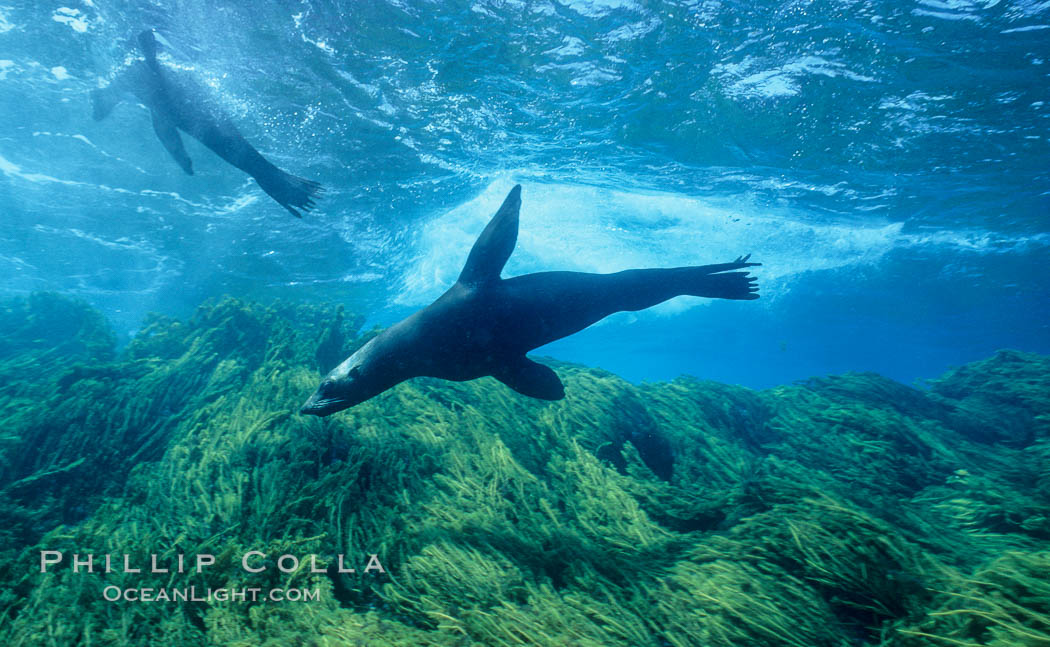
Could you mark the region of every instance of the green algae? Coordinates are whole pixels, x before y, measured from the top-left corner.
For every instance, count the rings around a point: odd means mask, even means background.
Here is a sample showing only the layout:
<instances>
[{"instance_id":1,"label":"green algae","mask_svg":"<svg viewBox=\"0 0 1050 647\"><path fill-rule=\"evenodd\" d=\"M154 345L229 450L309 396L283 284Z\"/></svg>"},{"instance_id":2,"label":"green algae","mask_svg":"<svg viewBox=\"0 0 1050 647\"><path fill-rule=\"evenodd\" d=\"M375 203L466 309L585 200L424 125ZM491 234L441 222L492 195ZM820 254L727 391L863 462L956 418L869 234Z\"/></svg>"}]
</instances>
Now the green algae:
<instances>
[{"instance_id":1,"label":"green algae","mask_svg":"<svg viewBox=\"0 0 1050 647\"><path fill-rule=\"evenodd\" d=\"M3 305L0 404L0 639L13 645L755 645L1049 645L1050 431L1050 359L1012 351L957 369L920 391L871 374L850 374L759 392L687 378L637 387L603 371L555 364L567 387L567 399L551 404L522 397L489 378L463 383L414 379L342 414L319 420L294 413L324 372L367 338L359 317L336 308L223 300L206 304L187 322L154 316L119 354L99 314L81 304L50 294ZM304 588L319 592L310 602L109 602L102 598L105 587ZM123 555L140 565L200 554L214 554L217 563L200 573L75 573L67 566L39 573L40 550ZM280 554L316 555L327 566L345 554L357 572L281 572L272 562ZM266 571L248 573L239 562L247 551L265 552ZM386 572L363 571L370 554L378 555Z\"/></svg>"}]
</instances>

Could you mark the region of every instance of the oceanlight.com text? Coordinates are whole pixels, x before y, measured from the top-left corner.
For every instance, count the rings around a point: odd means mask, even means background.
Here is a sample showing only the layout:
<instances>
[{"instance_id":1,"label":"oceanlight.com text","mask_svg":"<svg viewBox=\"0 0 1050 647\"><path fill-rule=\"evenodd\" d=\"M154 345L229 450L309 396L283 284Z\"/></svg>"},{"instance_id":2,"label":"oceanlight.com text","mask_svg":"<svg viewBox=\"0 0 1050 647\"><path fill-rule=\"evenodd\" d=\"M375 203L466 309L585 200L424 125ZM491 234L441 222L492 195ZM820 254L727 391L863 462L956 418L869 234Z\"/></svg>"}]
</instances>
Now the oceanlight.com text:
<instances>
[{"instance_id":1,"label":"oceanlight.com text","mask_svg":"<svg viewBox=\"0 0 1050 647\"><path fill-rule=\"evenodd\" d=\"M236 588L200 588L193 586L178 588L123 588L113 584L104 588L102 592L103 598L111 602L249 602L306 602L319 600L320 594L318 589L300 588L281 588L267 589L250 587Z\"/></svg>"}]
</instances>

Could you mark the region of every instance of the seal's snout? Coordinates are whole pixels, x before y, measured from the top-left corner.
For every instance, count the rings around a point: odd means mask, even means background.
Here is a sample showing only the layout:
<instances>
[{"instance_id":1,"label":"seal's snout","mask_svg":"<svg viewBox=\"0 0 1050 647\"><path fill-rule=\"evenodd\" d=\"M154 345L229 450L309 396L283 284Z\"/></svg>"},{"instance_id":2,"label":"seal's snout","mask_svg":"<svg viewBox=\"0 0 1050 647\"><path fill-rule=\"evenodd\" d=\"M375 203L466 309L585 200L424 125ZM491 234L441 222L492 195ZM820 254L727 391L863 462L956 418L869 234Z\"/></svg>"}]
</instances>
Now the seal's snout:
<instances>
[{"instance_id":1,"label":"seal's snout","mask_svg":"<svg viewBox=\"0 0 1050 647\"><path fill-rule=\"evenodd\" d=\"M305 415L320 415L319 413L316 394L310 396L306 402L299 408L299 413Z\"/></svg>"}]
</instances>

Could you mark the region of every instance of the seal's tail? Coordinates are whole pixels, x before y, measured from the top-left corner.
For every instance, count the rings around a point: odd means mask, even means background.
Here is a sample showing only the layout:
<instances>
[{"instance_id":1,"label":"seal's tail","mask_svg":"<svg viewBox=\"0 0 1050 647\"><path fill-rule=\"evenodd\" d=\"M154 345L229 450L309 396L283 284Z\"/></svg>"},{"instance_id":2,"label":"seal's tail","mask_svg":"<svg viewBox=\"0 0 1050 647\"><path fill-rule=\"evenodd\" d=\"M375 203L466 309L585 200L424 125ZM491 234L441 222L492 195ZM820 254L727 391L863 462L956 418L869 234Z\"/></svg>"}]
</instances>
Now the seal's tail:
<instances>
[{"instance_id":1,"label":"seal's tail","mask_svg":"<svg viewBox=\"0 0 1050 647\"><path fill-rule=\"evenodd\" d=\"M295 176L275 168L274 171L263 176L256 176L256 179L263 190L298 219L302 217L298 210L309 211L315 207L315 202L324 192L324 188L320 183Z\"/></svg>"}]
</instances>

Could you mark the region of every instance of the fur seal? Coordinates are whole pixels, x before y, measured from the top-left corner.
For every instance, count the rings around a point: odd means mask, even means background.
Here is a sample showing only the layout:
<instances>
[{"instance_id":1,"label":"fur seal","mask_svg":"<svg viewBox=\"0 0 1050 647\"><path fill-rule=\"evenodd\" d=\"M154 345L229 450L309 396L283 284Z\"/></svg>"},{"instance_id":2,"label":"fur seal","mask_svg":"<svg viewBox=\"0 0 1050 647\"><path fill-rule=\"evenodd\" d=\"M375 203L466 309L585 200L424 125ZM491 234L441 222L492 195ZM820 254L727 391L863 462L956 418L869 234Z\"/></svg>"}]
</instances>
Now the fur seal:
<instances>
[{"instance_id":1,"label":"fur seal","mask_svg":"<svg viewBox=\"0 0 1050 647\"><path fill-rule=\"evenodd\" d=\"M195 138L230 164L252 176L264 191L296 217L301 217L298 209L308 211L314 207L314 201L324 190L319 183L294 176L283 171L264 158L241 134L229 118L214 106L208 104L206 92L187 75L160 64L157 59L157 42L153 32L148 30L138 34L138 46L145 60L133 64L106 87L92 92L94 120L103 120L128 92L132 94L150 110L154 131L168 152L188 175L193 175L192 163L183 146L180 130Z\"/></svg>"},{"instance_id":2,"label":"fur seal","mask_svg":"<svg viewBox=\"0 0 1050 647\"><path fill-rule=\"evenodd\" d=\"M546 400L563 399L565 387L552 369L526 358L526 352L579 331L616 312L641 310L680 295L747 300L758 299L756 280L746 272L730 271L758 265L748 262L749 254L729 263L661 269L637 269L608 274L598 274L562 271L535 273L502 280L500 275L515 246L518 233L521 185L514 187L472 248L457 282L432 304L383 331L330 372L299 412L323 417L361 403L407 379L423 375L460 382L490 375L523 395Z\"/></svg>"}]
</instances>

